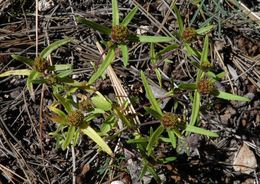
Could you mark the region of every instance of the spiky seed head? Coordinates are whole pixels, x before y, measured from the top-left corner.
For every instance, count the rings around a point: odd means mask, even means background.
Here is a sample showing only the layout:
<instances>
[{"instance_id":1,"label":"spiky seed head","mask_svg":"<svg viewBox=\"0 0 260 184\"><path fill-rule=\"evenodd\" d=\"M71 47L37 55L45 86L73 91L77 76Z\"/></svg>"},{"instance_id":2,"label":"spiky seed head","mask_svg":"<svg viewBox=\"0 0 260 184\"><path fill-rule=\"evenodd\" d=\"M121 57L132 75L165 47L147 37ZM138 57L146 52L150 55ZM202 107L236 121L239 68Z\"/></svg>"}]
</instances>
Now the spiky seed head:
<instances>
[{"instance_id":1,"label":"spiky seed head","mask_svg":"<svg viewBox=\"0 0 260 184\"><path fill-rule=\"evenodd\" d=\"M202 94L207 94L214 93L216 89L214 83L211 81L207 79L203 79L199 81L197 85L197 89L199 93L200 92Z\"/></svg>"},{"instance_id":2,"label":"spiky seed head","mask_svg":"<svg viewBox=\"0 0 260 184\"><path fill-rule=\"evenodd\" d=\"M73 111L69 113L67 119L68 117L68 123L73 126L77 126L77 127L81 125L84 121L84 116L82 112L78 110L74 110L76 111Z\"/></svg>"},{"instance_id":3,"label":"spiky seed head","mask_svg":"<svg viewBox=\"0 0 260 184\"><path fill-rule=\"evenodd\" d=\"M183 122L182 118L178 115L173 113L167 112L165 113L164 113L161 119L161 121L162 125L166 128L176 128L183 124Z\"/></svg>"},{"instance_id":4,"label":"spiky seed head","mask_svg":"<svg viewBox=\"0 0 260 184\"><path fill-rule=\"evenodd\" d=\"M182 39L187 42L191 41L197 34L195 29L193 28L187 28L185 29L184 30L182 35Z\"/></svg>"},{"instance_id":5,"label":"spiky seed head","mask_svg":"<svg viewBox=\"0 0 260 184\"><path fill-rule=\"evenodd\" d=\"M45 59L39 56L35 58L33 66L33 69L41 73L42 73L48 68L49 64Z\"/></svg>"},{"instance_id":6,"label":"spiky seed head","mask_svg":"<svg viewBox=\"0 0 260 184\"><path fill-rule=\"evenodd\" d=\"M125 26L120 25L116 25L112 27L112 35L111 33L112 40L113 42L120 43L125 42L128 36L129 32L127 27Z\"/></svg>"}]
</instances>

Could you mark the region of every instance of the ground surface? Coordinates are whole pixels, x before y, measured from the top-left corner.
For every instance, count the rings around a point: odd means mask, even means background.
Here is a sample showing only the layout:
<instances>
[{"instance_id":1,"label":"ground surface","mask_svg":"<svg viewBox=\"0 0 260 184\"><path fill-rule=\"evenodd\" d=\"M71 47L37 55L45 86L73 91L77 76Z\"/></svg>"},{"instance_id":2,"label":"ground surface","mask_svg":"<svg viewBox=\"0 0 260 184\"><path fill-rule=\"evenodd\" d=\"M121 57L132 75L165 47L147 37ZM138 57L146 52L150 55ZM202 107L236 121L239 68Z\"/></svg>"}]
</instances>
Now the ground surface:
<instances>
[{"instance_id":1,"label":"ground surface","mask_svg":"<svg viewBox=\"0 0 260 184\"><path fill-rule=\"evenodd\" d=\"M259 24L228 1L213 1L202 1L201 12L198 7L190 1L177 1L177 5L184 20L184 25L197 28L207 21L217 26L209 33L210 41L210 59L214 66L213 71L217 73L225 71L227 76L219 82L219 86L226 91L250 97L251 101L246 103L226 101L209 96L204 96L201 105L200 126L212 130L217 131L220 136L214 139L196 135L191 135L187 141L191 150L189 155L172 149L169 145L161 144L156 149L159 156L173 155L177 157L176 161L165 164L153 164L156 171L165 183L256 183L260 176L259 167L248 174L239 171L235 171L232 165L236 153L242 145L248 145L253 153L243 153L242 158L249 157L256 158L258 165L260 156L260 69ZM126 183L135 183L135 177L141 172L133 174L129 169L129 160L135 163L133 170L142 168L138 151L124 141L125 137L121 140L120 145L128 151L131 158L126 158L126 152L119 151L113 162L105 153L97 153L95 144L85 136L81 136L79 144L75 148L64 151L57 149L55 139L47 134L55 129L55 125L46 118L47 107L53 100L48 89L45 90L42 110L40 106L40 100L42 89L41 85L35 85L35 92L36 100L32 101L26 87L26 78L19 76L0 78L0 183L72 183L74 174L77 183L109 183L114 180L120 180ZM73 42L60 48L52 54L52 62L63 64L69 63L73 64L75 77L79 80L87 80L94 71L92 63L99 63L101 56L94 42L108 39L103 35L91 29L75 23L75 14L111 27L111 1L89 1L81 0L75 1L71 4L70 0L54 1L50 8L39 12L39 35L38 39L39 51L55 40L60 39L66 36L74 38ZM35 58L35 2L30 0L11 1L0 1L0 73L12 69L28 68L25 64L12 60L11 54L19 54L31 58ZM138 71L144 70L147 76L153 83L158 83L152 67L149 63L149 44L134 43L130 45L129 58L130 66L124 67L119 60L113 64L113 68L120 79L130 98L134 101L133 105L144 125L139 128L145 135L149 130L149 126L158 126L152 123L153 119L144 113L143 106L149 104L145 96ZM134 4L142 8L129 25L129 29L134 32L141 26L148 26L148 35L168 35L175 32L178 28L174 12L170 11L168 1L157 1L119 1L119 7L123 18ZM157 67L161 69L168 78L163 78L163 89L169 91L173 85L173 80L177 84L184 82L194 82L196 72L185 52L179 48L165 56L173 63L160 62ZM96 86L102 94L112 99L115 97L110 79L97 82ZM192 105L187 92L179 93L177 97L187 108ZM259 1L244 1L245 5L255 12L259 12ZM171 111L174 98L165 105L164 111ZM202 46L201 38L197 38L194 45L201 50ZM43 111L43 127L40 128L40 111ZM117 144L116 140L111 140L110 145L113 149ZM153 180L147 179L144 183L157 183ZM162 44L155 48L160 49L166 45ZM41 146L40 130L43 134ZM76 167L73 175L73 161Z\"/></svg>"}]
</instances>

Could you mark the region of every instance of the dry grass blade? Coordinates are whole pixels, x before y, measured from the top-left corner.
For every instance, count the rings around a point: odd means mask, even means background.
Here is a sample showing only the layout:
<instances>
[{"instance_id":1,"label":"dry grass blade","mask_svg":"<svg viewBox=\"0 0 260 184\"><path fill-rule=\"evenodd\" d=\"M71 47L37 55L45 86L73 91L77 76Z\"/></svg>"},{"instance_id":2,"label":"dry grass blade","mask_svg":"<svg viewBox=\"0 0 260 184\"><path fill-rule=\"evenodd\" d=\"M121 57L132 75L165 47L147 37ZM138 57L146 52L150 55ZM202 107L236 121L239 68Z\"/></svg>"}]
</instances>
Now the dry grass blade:
<instances>
[{"instance_id":1,"label":"dry grass blade","mask_svg":"<svg viewBox=\"0 0 260 184\"><path fill-rule=\"evenodd\" d=\"M244 14L248 16L251 20L255 22L260 26L260 17L256 14L253 12L248 8L241 2L237 2L236 0L229 0L229 2L231 2L233 4L238 6L240 10L241 9L244 13Z\"/></svg>"},{"instance_id":2,"label":"dry grass blade","mask_svg":"<svg viewBox=\"0 0 260 184\"><path fill-rule=\"evenodd\" d=\"M12 180L16 180L19 181L19 179L24 181L25 183L26 179L22 177L6 167L1 164L0 165L0 170L7 176L11 183L16 183ZM14 177L16 176L17 178Z\"/></svg>"}]
</instances>

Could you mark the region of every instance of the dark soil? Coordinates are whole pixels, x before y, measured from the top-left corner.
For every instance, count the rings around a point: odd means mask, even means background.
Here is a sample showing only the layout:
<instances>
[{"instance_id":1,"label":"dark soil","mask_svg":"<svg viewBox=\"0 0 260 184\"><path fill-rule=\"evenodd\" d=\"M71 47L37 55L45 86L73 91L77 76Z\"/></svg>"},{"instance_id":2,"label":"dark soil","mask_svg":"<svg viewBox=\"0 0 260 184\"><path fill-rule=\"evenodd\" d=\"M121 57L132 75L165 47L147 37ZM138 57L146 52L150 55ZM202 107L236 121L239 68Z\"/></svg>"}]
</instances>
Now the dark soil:
<instances>
[{"instance_id":1,"label":"dark soil","mask_svg":"<svg viewBox=\"0 0 260 184\"><path fill-rule=\"evenodd\" d=\"M177 157L176 161L165 164L155 164L154 167L159 175L163 177L164 183L258 183L260 175L259 167L249 174L234 171L232 164L235 154L243 143L250 144L258 163L260 158L260 43L259 25L249 18L234 5L225 0L221 2L217 1L205 1L202 7L205 17L210 23L218 26L210 34L210 58L214 65L213 70L216 74L224 71L229 72L227 76L219 82L218 86L225 91L248 97L252 100L247 103L228 101L205 95L201 103L201 114L200 127L216 131L220 136L214 139L192 134L187 141L191 154L185 154L181 147L174 151L169 145L160 144L156 150L156 155L163 157L173 155ZM76 176L76 183L109 183L115 180L120 180L126 183L134 183L133 174L127 169L128 161L123 151L117 153L113 164L109 164L111 158L104 153L97 152L95 144L85 136L80 137L80 143L73 149L63 151L56 146L56 140L48 134L55 130L56 125L49 121L45 115L48 111L47 106L54 100L48 87L44 92L42 108L40 104L42 85L34 85L36 100L32 100L26 86L26 77L20 76L0 77L0 183L73 183L73 176ZM61 47L52 54L52 62L60 64L72 63L74 70L74 74L80 81L87 80L94 71L92 63L99 63L101 57L94 42L108 39L107 37L89 28L78 24L74 21L75 15L79 15L107 26L111 27L111 1L100 0L94 1L82 0L72 1L72 5L69 0L56 0L51 8L45 11L39 12L39 52L50 43L66 36L75 38L72 43ZM31 58L35 58L35 2L31 0L14 1L10 0L0 1L0 73L9 70L28 68L26 65L12 59L10 54L19 54ZM131 44L129 51L130 66L124 67L121 61L113 63L113 68L120 79L144 125L139 128L141 132L148 135L149 127L158 127L158 122L153 123L153 119L144 113L143 106L149 104L146 98L140 77L136 71L145 71L147 77L155 83L159 83L149 61L149 44ZM130 30L134 32L141 26L149 26L148 34L152 35L156 34L167 35L167 31L173 33L178 29L176 20L172 13L167 13L168 8L164 5L165 1L119 1L120 10L123 18L133 5L139 3L147 13L139 11L130 24ZM179 48L164 56L173 61L173 63L162 62L157 65L171 80L163 79L163 88L168 91L176 84L183 82L194 82L196 73L195 69L190 63L195 58L187 58L185 52ZM180 10L186 27L192 21L192 27L198 28L205 20L200 14L193 20L193 16L197 11L197 7L189 1L177 1L177 5ZM187 115L191 114L191 101L188 92L178 93L176 97L169 100L163 110L172 111L174 101L177 99L190 108ZM120 146L130 153L131 159L138 163L135 167L139 169L141 156L137 149L126 143L127 137L121 139ZM96 87L102 94L113 98L115 95L109 79L97 81ZM244 1L245 5L255 12L259 12L259 1ZM202 51L202 38L197 38L193 46ZM118 140L114 140L108 143L114 149ZM42 110L43 116L43 126L40 125L40 114ZM155 49L160 50L165 44L158 44ZM73 174L73 158L74 156L76 169ZM234 81L235 73L239 77ZM153 180L145 183L157 183ZM161 29L158 22L163 24ZM151 17L158 21L151 21ZM94 122L97 127L99 122ZM182 113L182 109L176 110Z\"/></svg>"}]
</instances>

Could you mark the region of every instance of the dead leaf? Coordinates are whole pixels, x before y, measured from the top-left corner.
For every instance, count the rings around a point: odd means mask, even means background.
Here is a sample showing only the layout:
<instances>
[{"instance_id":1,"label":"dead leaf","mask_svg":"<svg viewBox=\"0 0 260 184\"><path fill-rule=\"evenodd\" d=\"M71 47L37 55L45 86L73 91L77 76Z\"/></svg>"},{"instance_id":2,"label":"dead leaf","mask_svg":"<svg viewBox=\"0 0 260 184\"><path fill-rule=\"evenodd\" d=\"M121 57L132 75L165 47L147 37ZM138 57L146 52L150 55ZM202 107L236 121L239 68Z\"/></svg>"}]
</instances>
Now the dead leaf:
<instances>
[{"instance_id":1,"label":"dead leaf","mask_svg":"<svg viewBox=\"0 0 260 184\"><path fill-rule=\"evenodd\" d=\"M246 144L243 144L235 155L233 163L233 167L235 171L238 171L245 174L249 174L254 171L257 167L257 162L254 154Z\"/></svg>"}]
</instances>

